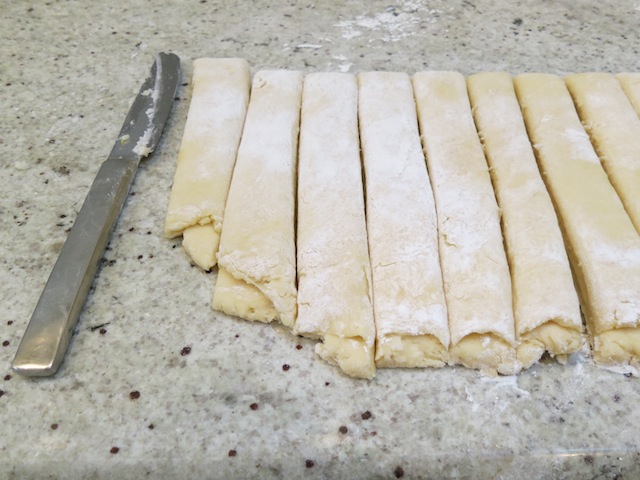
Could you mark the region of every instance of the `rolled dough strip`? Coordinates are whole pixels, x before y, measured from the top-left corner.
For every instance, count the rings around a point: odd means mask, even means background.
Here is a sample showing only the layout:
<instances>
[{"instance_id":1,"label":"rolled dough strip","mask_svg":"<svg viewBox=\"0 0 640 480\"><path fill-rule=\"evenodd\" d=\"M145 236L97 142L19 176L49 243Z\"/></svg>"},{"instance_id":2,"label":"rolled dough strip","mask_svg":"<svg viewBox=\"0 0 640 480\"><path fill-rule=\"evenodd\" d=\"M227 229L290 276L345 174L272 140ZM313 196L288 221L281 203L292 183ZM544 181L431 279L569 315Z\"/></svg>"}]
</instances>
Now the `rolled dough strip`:
<instances>
[{"instance_id":1,"label":"rolled dough strip","mask_svg":"<svg viewBox=\"0 0 640 480\"><path fill-rule=\"evenodd\" d=\"M582 325L579 303L561 233L552 203L538 169L514 90L512 78L506 73L481 73L467 77L467 84L476 126L481 138L501 213L503 232L511 275L518 359L526 368L537 362L545 351L563 360L566 356L580 349L583 344Z\"/></svg>"},{"instance_id":2,"label":"rolled dough strip","mask_svg":"<svg viewBox=\"0 0 640 480\"><path fill-rule=\"evenodd\" d=\"M296 158L303 75L299 72L276 70L258 72L254 77L250 102L227 202L218 256L219 272L212 303L213 308L251 320L267 322L277 319L287 326L293 326L296 312L295 205Z\"/></svg>"},{"instance_id":3,"label":"rolled dough strip","mask_svg":"<svg viewBox=\"0 0 640 480\"><path fill-rule=\"evenodd\" d=\"M632 105L638 116L640 116L640 72L636 73L620 73L616 75L616 78L620 84L625 94Z\"/></svg>"},{"instance_id":4,"label":"rolled dough strip","mask_svg":"<svg viewBox=\"0 0 640 480\"><path fill-rule=\"evenodd\" d=\"M435 207L417 125L416 108L409 76L403 73L370 72L358 74L359 96L359 123L366 184L366 220L373 281L373 300L376 329L376 363L378 367L438 367L446 364L449 341L449 331L439 258Z\"/></svg>"},{"instance_id":5,"label":"rolled dough strip","mask_svg":"<svg viewBox=\"0 0 640 480\"><path fill-rule=\"evenodd\" d=\"M526 74L515 78L515 88L523 113L529 136L534 144L544 179L558 213L593 348L594 360L601 365L611 367L631 366L637 368L640 363L640 238L600 163L576 112L570 94L561 78L545 74Z\"/></svg>"},{"instance_id":6,"label":"rolled dough strip","mask_svg":"<svg viewBox=\"0 0 640 480\"><path fill-rule=\"evenodd\" d=\"M219 234L236 155L243 127L249 96L250 79L248 62L241 59L216 59L202 58L194 60L193 91L178 158L165 224L165 235L170 238L183 234L183 246L196 264L208 271L215 265L219 241Z\"/></svg>"},{"instance_id":7,"label":"rolled dough strip","mask_svg":"<svg viewBox=\"0 0 640 480\"><path fill-rule=\"evenodd\" d=\"M565 82L572 96L578 113L605 170L611 182L619 196L636 229L640 234L640 120L615 77L606 73L583 73L565 76Z\"/></svg>"},{"instance_id":8,"label":"rolled dough strip","mask_svg":"<svg viewBox=\"0 0 640 480\"><path fill-rule=\"evenodd\" d=\"M514 323L510 276L501 233L499 213L483 151L472 118L464 77L457 72L422 72L414 75L413 82L420 128L437 211L439 236L439 248L449 320L451 339L450 353L452 361L490 373L515 374L520 368L516 358Z\"/></svg>"},{"instance_id":9,"label":"rolled dough strip","mask_svg":"<svg viewBox=\"0 0 640 480\"><path fill-rule=\"evenodd\" d=\"M323 339L316 347L316 352L324 359L339 366L347 375L371 379L375 374L374 354L375 329L371 294L371 276L368 250L358 133L356 78L352 75L336 73L316 73L305 76L299 154L297 245L298 271L298 316L295 329L298 334Z\"/></svg>"}]
</instances>

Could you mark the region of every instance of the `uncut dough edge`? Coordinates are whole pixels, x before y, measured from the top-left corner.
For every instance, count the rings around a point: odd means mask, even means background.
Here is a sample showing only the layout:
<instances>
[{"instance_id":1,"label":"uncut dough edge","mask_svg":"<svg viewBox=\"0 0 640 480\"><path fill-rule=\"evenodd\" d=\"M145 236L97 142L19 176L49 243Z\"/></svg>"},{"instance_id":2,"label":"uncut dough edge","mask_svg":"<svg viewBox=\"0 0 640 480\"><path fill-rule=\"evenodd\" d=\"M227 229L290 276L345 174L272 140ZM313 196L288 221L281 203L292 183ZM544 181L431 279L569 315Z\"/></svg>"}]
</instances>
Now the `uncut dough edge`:
<instances>
[{"instance_id":1,"label":"uncut dough edge","mask_svg":"<svg viewBox=\"0 0 640 480\"><path fill-rule=\"evenodd\" d=\"M499 214L485 158L473 121L464 77L459 72L418 72L412 78L417 107L420 131L435 199L438 222L439 248L449 319L451 342L449 351L451 360L489 374L499 373L508 375L517 373L521 367L516 357L515 342L515 325L513 316L510 277L499 221ZM459 162L452 166L443 159L454 158ZM482 278L472 272L483 272Z\"/></svg>"},{"instance_id":2,"label":"uncut dough edge","mask_svg":"<svg viewBox=\"0 0 640 480\"><path fill-rule=\"evenodd\" d=\"M608 176L622 202L636 229L640 234L640 120L619 83L613 75L605 73L583 73L568 75L563 79L574 101L578 114Z\"/></svg>"},{"instance_id":3,"label":"uncut dough edge","mask_svg":"<svg viewBox=\"0 0 640 480\"><path fill-rule=\"evenodd\" d=\"M208 271L215 265L220 236L220 231L225 205L249 99L250 77L248 62L242 59L219 59L201 58L193 61L193 90L172 185L165 223L165 235L169 238L183 235L182 245L187 253L200 268Z\"/></svg>"},{"instance_id":4,"label":"uncut dough edge","mask_svg":"<svg viewBox=\"0 0 640 480\"><path fill-rule=\"evenodd\" d=\"M410 78L406 73L366 72L358 75L358 106L361 146L366 184L366 216L368 239L372 271L374 316L376 325L376 366L381 367L442 367L448 362L449 331L439 258L435 207L417 125L416 109Z\"/></svg>"},{"instance_id":5,"label":"uncut dough edge","mask_svg":"<svg viewBox=\"0 0 640 480\"><path fill-rule=\"evenodd\" d=\"M574 108L568 89L560 77L547 74L523 74L514 79L517 96L522 109L530 138L537 146L538 161L544 174L545 181L559 213L560 226L567 240L566 247L578 287L578 292L586 319L595 363L600 366L622 372L637 371L640 365L640 239L604 171ZM581 178L576 182L576 171L581 172ZM550 142L548 137L554 138L556 142Z\"/></svg>"},{"instance_id":6,"label":"uncut dough edge","mask_svg":"<svg viewBox=\"0 0 640 480\"><path fill-rule=\"evenodd\" d=\"M218 255L219 275L213 294L212 307L232 315L248 312L246 319L268 322L274 319L274 310L283 325L291 327L295 321L296 307L295 208L296 157L303 75L297 71L270 70L256 73L253 80L251 96L228 199ZM262 302L255 299L258 291L265 297ZM271 304L270 308L264 307L265 299Z\"/></svg>"},{"instance_id":7,"label":"uncut dough edge","mask_svg":"<svg viewBox=\"0 0 640 480\"><path fill-rule=\"evenodd\" d=\"M526 369L537 362L546 351L563 362L566 356L579 350L584 343L579 302L558 221L550 198L540 174L515 93L511 76L503 72L487 72L468 76L467 83L474 118L484 149L500 209L507 256L511 272L516 331L518 359Z\"/></svg>"},{"instance_id":8,"label":"uncut dough edge","mask_svg":"<svg viewBox=\"0 0 640 480\"><path fill-rule=\"evenodd\" d=\"M298 313L294 333L323 340L316 345L316 353L331 364L338 365L347 375L363 378L373 378L375 374L374 352L375 348L375 331L371 293L371 276L367 240L357 121L357 88L355 76L341 73L314 73L306 76L304 81L299 154L297 243L298 269Z\"/></svg>"}]
</instances>

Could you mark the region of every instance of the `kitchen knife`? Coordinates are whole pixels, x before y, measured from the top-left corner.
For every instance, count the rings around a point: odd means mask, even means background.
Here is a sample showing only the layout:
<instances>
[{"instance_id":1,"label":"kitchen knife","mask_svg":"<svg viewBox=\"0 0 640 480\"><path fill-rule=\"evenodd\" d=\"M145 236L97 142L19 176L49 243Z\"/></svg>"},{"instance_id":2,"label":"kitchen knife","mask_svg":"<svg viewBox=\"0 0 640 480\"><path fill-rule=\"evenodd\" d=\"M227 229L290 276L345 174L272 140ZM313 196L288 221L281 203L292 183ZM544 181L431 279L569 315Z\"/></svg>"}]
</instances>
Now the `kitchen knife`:
<instances>
[{"instance_id":1,"label":"kitchen knife","mask_svg":"<svg viewBox=\"0 0 640 480\"><path fill-rule=\"evenodd\" d=\"M68 346L70 338L84 304L111 233L124 204L141 159L149 155L157 145L165 123L171 110L180 76L180 59L174 54L160 53L156 58L149 76L144 83L127 116L110 155L100 168L45 286L14 358L12 368L16 373L27 376L51 376L58 370Z\"/></svg>"}]
</instances>

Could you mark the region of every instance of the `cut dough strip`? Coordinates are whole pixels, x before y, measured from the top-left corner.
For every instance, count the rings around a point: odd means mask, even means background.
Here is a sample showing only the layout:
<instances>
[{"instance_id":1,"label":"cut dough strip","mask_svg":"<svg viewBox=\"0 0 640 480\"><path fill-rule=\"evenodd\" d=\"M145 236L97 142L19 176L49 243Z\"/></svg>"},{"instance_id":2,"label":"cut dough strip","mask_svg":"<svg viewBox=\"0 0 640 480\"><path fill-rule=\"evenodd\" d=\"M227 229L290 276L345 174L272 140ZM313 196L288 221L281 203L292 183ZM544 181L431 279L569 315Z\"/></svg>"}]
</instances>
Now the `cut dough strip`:
<instances>
[{"instance_id":1,"label":"cut dough strip","mask_svg":"<svg viewBox=\"0 0 640 480\"><path fill-rule=\"evenodd\" d=\"M250 79L248 62L241 59L214 59L202 58L194 60L193 91L178 158L165 224L165 234L168 238L183 235L183 246L196 264L208 271L215 265L219 241L219 235L228 192L244 122L249 96Z\"/></svg>"},{"instance_id":2,"label":"cut dough strip","mask_svg":"<svg viewBox=\"0 0 640 480\"><path fill-rule=\"evenodd\" d=\"M258 72L254 77L247 115L227 202L218 257L219 271L212 304L213 308L251 320L267 322L279 319L285 326L293 326L296 313L295 203L296 158L303 75L299 72L277 70Z\"/></svg>"},{"instance_id":3,"label":"cut dough strip","mask_svg":"<svg viewBox=\"0 0 640 480\"><path fill-rule=\"evenodd\" d=\"M619 83L613 75L605 73L584 73L565 76L565 82L572 96L578 113L605 170L612 184L619 196L636 229L640 234L640 119L634 110Z\"/></svg>"},{"instance_id":4,"label":"cut dough strip","mask_svg":"<svg viewBox=\"0 0 640 480\"><path fill-rule=\"evenodd\" d=\"M638 116L640 116L640 72L636 73L620 73L616 75L616 77L629 101L632 105Z\"/></svg>"},{"instance_id":5,"label":"cut dough strip","mask_svg":"<svg viewBox=\"0 0 640 480\"><path fill-rule=\"evenodd\" d=\"M476 126L481 138L501 213L503 231L511 274L516 332L518 360L527 368L540 359L545 351L563 360L566 356L580 349L583 344L582 325L579 303L561 233L551 200L539 172L515 93L511 77L506 73L481 73L468 77L467 84Z\"/></svg>"},{"instance_id":6,"label":"cut dough strip","mask_svg":"<svg viewBox=\"0 0 640 480\"><path fill-rule=\"evenodd\" d=\"M418 110L418 119L434 195L438 220L439 248L449 320L451 339L450 353L452 361L490 373L516 374L520 367L516 358L514 322L510 276L501 233L499 213L483 151L473 121L464 76L454 72L422 72L414 75L413 84Z\"/></svg>"},{"instance_id":7,"label":"cut dough strip","mask_svg":"<svg viewBox=\"0 0 640 480\"><path fill-rule=\"evenodd\" d=\"M446 364L449 335L447 313L438 254L438 240L435 207L417 125L416 108L409 76L403 73L370 72L358 74L359 96L359 121L366 185L366 214L369 249L372 269L374 314L377 332L376 363L378 367L438 367Z\"/></svg>"},{"instance_id":8,"label":"cut dough strip","mask_svg":"<svg viewBox=\"0 0 640 480\"><path fill-rule=\"evenodd\" d=\"M339 366L347 375L371 379L375 374L374 353L375 329L371 296L371 278L367 239L358 134L356 78L352 75L336 73L317 73L307 75L304 82L299 155L297 244L298 272L298 316L295 328L297 334L323 339L316 347L316 352L324 359Z\"/></svg>"},{"instance_id":9,"label":"cut dough strip","mask_svg":"<svg viewBox=\"0 0 640 480\"><path fill-rule=\"evenodd\" d=\"M586 319L596 363L608 367L639 367L640 354L640 239L621 202L605 173L575 110L570 94L561 78L546 74L526 74L515 78L516 93L523 112L529 136L537 151L538 160L548 189L554 202L560 221Z\"/></svg>"}]
</instances>

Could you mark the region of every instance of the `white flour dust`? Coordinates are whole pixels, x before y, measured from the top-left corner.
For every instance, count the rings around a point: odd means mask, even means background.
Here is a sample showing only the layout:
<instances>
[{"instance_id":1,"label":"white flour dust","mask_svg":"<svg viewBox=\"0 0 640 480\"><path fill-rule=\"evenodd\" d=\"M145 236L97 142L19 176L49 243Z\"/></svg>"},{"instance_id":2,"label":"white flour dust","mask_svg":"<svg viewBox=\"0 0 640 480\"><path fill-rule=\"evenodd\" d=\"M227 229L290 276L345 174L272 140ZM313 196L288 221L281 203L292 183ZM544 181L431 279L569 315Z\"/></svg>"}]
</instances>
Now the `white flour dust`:
<instances>
[{"instance_id":1,"label":"white flour dust","mask_svg":"<svg viewBox=\"0 0 640 480\"><path fill-rule=\"evenodd\" d=\"M440 11L428 7L428 0L403 0L394 5L386 7L383 11L375 14L359 15L352 20L344 20L334 25L341 30L342 38L348 40L359 37L365 33L370 37L369 41L380 40L384 42L395 42L413 35L418 31L420 23L434 23L437 19Z\"/></svg>"}]
</instances>

